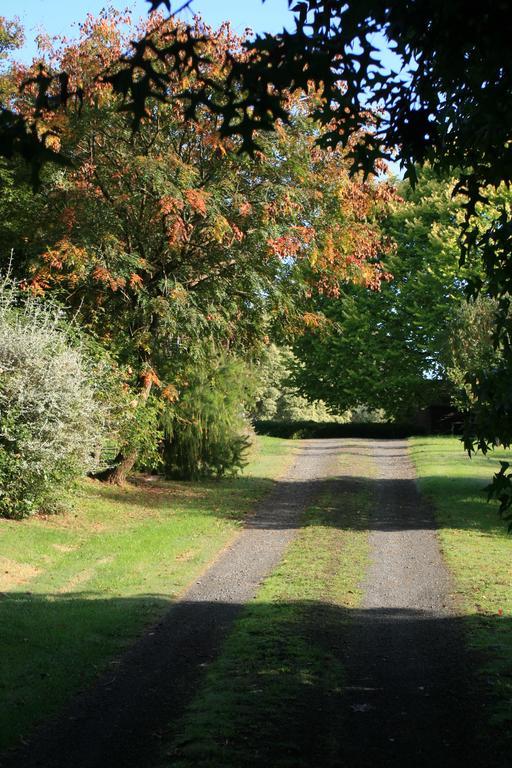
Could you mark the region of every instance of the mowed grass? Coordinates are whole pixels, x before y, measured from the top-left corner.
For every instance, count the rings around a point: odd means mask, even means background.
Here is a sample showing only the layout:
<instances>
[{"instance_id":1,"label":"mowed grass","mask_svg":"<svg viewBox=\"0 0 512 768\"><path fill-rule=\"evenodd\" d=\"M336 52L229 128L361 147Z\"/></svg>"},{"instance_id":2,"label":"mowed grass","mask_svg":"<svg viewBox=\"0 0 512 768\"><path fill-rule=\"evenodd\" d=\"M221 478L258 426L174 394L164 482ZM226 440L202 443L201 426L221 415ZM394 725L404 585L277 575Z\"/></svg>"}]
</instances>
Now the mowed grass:
<instances>
[{"instance_id":1,"label":"mowed grass","mask_svg":"<svg viewBox=\"0 0 512 768\"><path fill-rule=\"evenodd\" d=\"M487 457L478 455L470 459L464 452L460 441L455 438L411 438L410 443L411 454L416 466L421 492L432 502L440 529L439 536L445 559L453 575L461 609L465 616L469 644L476 652L475 657L481 673L480 680L491 695L491 711L482 712L482 721L494 725L502 736L510 737L512 733L512 537L499 517L496 503L487 503L483 490L499 467L499 459L510 459L510 455L498 450Z\"/></svg>"},{"instance_id":2,"label":"mowed grass","mask_svg":"<svg viewBox=\"0 0 512 768\"><path fill-rule=\"evenodd\" d=\"M263 437L257 439L252 458L242 477L219 481L187 483L139 480L138 484L122 488L109 487L93 481L83 482L73 510L63 515L19 521L0 520L0 748L5 748L27 734L35 722L55 713L75 691L87 685L119 655L147 625L157 620L175 598L235 536L249 510L269 491L274 480L287 469L298 446L291 441Z\"/></svg>"},{"instance_id":3,"label":"mowed grass","mask_svg":"<svg viewBox=\"0 0 512 768\"><path fill-rule=\"evenodd\" d=\"M344 687L343 652L344 632L352 610L358 606L369 553L367 519L372 503L372 494L368 483L361 481L343 488L327 485L317 505L308 511L298 534L279 566L264 582L256 598L244 608L219 657L209 669L205 682L180 723L176 724L168 739L162 765L178 768L218 768L306 766L317 765L323 768L338 765L339 740L344 737L340 701ZM359 474L371 474L371 463L359 468Z\"/></svg>"}]
</instances>

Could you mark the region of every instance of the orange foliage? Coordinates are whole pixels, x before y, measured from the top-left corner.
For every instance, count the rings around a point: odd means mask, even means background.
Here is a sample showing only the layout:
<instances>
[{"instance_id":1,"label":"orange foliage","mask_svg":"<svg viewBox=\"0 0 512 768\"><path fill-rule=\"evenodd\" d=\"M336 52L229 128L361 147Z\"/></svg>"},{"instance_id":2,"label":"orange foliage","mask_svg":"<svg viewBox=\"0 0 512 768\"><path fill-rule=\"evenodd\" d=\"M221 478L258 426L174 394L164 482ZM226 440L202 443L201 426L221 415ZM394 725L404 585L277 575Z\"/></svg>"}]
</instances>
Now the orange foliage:
<instances>
[{"instance_id":1,"label":"orange foliage","mask_svg":"<svg viewBox=\"0 0 512 768\"><path fill-rule=\"evenodd\" d=\"M169 384L162 389L161 393L164 398L171 403L176 402L179 398L179 392L175 385Z\"/></svg>"},{"instance_id":2,"label":"orange foliage","mask_svg":"<svg viewBox=\"0 0 512 768\"><path fill-rule=\"evenodd\" d=\"M76 210L74 207L67 205L64 209L61 216L63 224L65 228L70 233L76 222L76 217L77 215Z\"/></svg>"},{"instance_id":3,"label":"orange foliage","mask_svg":"<svg viewBox=\"0 0 512 768\"><path fill-rule=\"evenodd\" d=\"M297 256L301 249L302 243L300 239L292 235L286 235L276 238L269 238L267 241L271 255L276 256L281 259L292 258Z\"/></svg>"},{"instance_id":4,"label":"orange foliage","mask_svg":"<svg viewBox=\"0 0 512 768\"><path fill-rule=\"evenodd\" d=\"M133 272L130 276L129 283L132 288L137 289L141 287L143 283L143 278L139 275Z\"/></svg>"},{"instance_id":5,"label":"orange foliage","mask_svg":"<svg viewBox=\"0 0 512 768\"><path fill-rule=\"evenodd\" d=\"M159 205L161 213L165 216L174 215L182 211L184 206L183 201L178 198L168 195L160 198Z\"/></svg>"},{"instance_id":6,"label":"orange foliage","mask_svg":"<svg viewBox=\"0 0 512 768\"><path fill-rule=\"evenodd\" d=\"M191 208L196 212L205 217L207 212L206 202L208 194L205 190L195 189L186 189L184 193Z\"/></svg>"},{"instance_id":7,"label":"orange foliage","mask_svg":"<svg viewBox=\"0 0 512 768\"><path fill-rule=\"evenodd\" d=\"M247 201L245 201L239 205L239 214L243 217L245 217L251 215L252 211L252 205Z\"/></svg>"},{"instance_id":8,"label":"orange foliage","mask_svg":"<svg viewBox=\"0 0 512 768\"><path fill-rule=\"evenodd\" d=\"M241 230L233 223L231 223L230 226L232 230L234 236L234 240L240 242L244 239L245 235L245 233Z\"/></svg>"},{"instance_id":9,"label":"orange foliage","mask_svg":"<svg viewBox=\"0 0 512 768\"><path fill-rule=\"evenodd\" d=\"M305 328L317 328L326 323L326 318L322 315L312 312L304 312L302 318Z\"/></svg>"},{"instance_id":10,"label":"orange foliage","mask_svg":"<svg viewBox=\"0 0 512 768\"><path fill-rule=\"evenodd\" d=\"M126 280L122 277L114 277L109 270L103 266L98 265L93 268L92 275L94 280L107 286L115 293L120 288L124 288L126 285Z\"/></svg>"},{"instance_id":11,"label":"orange foliage","mask_svg":"<svg viewBox=\"0 0 512 768\"><path fill-rule=\"evenodd\" d=\"M142 372L141 378L145 389L150 389L153 384L157 386L161 386L161 382L153 368L148 368Z\"/></svg>"},{"instance_id":12,"label":"orange foliage","mask_svg":"<svg viewBox=\"0 0 512 768\"><path fill-rule=\"evenodd\" d=\"M66 183L52 190L57 198L64 201L55 238L27 287L40 294L56 283L74 287L78 282L93 305L104 304L103 318L112 305L115 320L124 311L126 328L135 302L133 293L121 290L128 285L140 300L144 290L153 298L172 279L179 285L165 293L162 315L173 302L185 304L190 286L242 272L236 261L272 280L281 267L275 260L285 261L282 273L288 273L288 259L294 266L293 279L302 280L310 299L317 293L337 298L344 282L357 282L377 291L382 281L391 279L378 261L391 246L382 237L378 225L379 212L397 196L389 185L349 177L346 151L325 150L315 145L316 129L306 128L297 143L297 133L280 124L275 139L279 152L256 153L255 164L239 173L236 140L219 137L216 115L201 113L195 122L186 118L178 99L171 106L155 102L153 119L144 120L140 132L132 136L128 120L114 109L120 103L108 84L97 77L115 62L127 43L122 30L129 17L109 12L94 20L90 15L80 29L79 42L48 42L45 53L48 69L65 69L70 75L70 90L81 90L88 119L73 120L73 109L39 114L38 131L48 132L48 146L67 142L76 163L73 170L66 170ZM199 20L195 21L198 34L206 33L205 51L209 56L204 72L213 82L227 79L230 56L244 58L243 41L225 24L215 33ZM150 35L159 43L170 42L181 22L152 14L132 38ZM291 95L297 114L311 115L321 93ZM299 329L320 327L325 317L299 308L292 321ZM199 87L192 75L174 76L178 91ZM146 386L161 386L156 372L150 367L140 376ZM178 398L178 390L171 383L162 388L162 396L171 402ZM83 220L98 224L95 247ZM143 345L146 354L152 333L146 328ZM293 159L281 172L277 158ZM218 314L208 313L208 322L220 324ZM31 110L31 99L25 98L19 109ZM232 315L233 337L240 316ZM34 96L37 87L29 86L25 96ZM20 69L16 76L21 79L29 73ZM89 250L70 241L86 242ZM134 269L152 277L144 280ZM128 277L115 275L116 269Z\"/></svg>"}]
</instances>

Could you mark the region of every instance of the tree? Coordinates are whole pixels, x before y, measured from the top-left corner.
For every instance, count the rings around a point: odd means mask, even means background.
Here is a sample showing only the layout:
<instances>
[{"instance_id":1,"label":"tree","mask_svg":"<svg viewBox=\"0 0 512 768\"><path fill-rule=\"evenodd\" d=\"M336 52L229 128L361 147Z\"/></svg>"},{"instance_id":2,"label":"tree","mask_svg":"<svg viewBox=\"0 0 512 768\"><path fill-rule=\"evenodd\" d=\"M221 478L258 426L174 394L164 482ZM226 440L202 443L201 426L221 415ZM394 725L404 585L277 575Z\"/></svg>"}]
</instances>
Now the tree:
<instances>
[{"instance_id":1,"label":"tree","mask_svg":"<svg viewBox=\"0 0 512 768\"><path fill-rule=\"evenodd\" d=\"M494 347L493 342L498 306L496 300L484 295L462 302L456 306L449 319L447 328L448 343L443 351L443 356L447 377L454 386L452 397L459 409L471 413L472 420L476 419L477 398L475 390L476 383L486 377L500 365L502 353L500 349Z\"/></svg>"},{"instance_id":2,"label":"tree","mask_svg":"<svg viewBox=\"0 0 512 768\"><path fill-rule=\"evenodd\" d=\"M509 307L512 290L512 212L507 199L490 216L479 215L478 206L487 202L488 190L509 186L512 179L512 146L509 127L512 121L512 72L509 50L511 4L503 1L469 7L460 0L450 3L401 0L388 4L373 0L363 3L356 0L290 0L289 5L296 14L294 30L255 38L246 57L233 68L226 102L220 107L215 103L210 107L223 115L222 135L241 135L248 150L254 149L256 130L271 129L276 119L286 120L290 113L283 95L312 82L323 91L316 118L330 129L319 139L323 144L349 146L355 168L369 172L381 158L391 154L400 161L412 183L416 178L416 167L429 163L436 171L456 176L455 190L464 196L465 216L459 231L462 261L480 256L485 273L467 287L474 296L483 290L499 301L493 344L503 347L501 367L473 387L480 416L466 432L465 447L471 452L477 447L485 452L499 440L508 447L512 444L512 395L507 385L512 367L512 314ZM375 38L380 36L399 58L398 72L389 71L378 52ZM190 112L208 102L207 92L190 97ZM132 99L135 121L142 116L143 98ZM114 85L126 96L126 76L118 72ZM134 66L136 54L124 58L125 72ZM157 90L163 86L149 76L148 86ZM170 9L168 0L154 0L152 8L165 4ZM340 81L344 82L344 93L335 93ZM162 50L163 59L173 52ZM373 131L360 131L371 124ZM512 501L512 483L508 492Z\"/></svg>"},{"instance_id":3,"label":"tree","mask_svg":"<svg viewBox=\"0 0 512 768\"><path fill-rule=\"evenodd\" d=\"M357 280L376 287L384 277L378 259L387 246L368 213L384 205L390 189L349 177L346 152L314 147L321 128L311 117L318 99L314 91L294 97L294 120L261 139L261 149L254 161L239 152L241 140L219 136L219 118L206 109L189 121L180 105L156 99L150 103L150 112L135 133L111 86L96 77L109 62L116 62L122 44L117 17L108 15L86 20L79 43L47 52L48 65L67 70L70 89L81 89L81 100L65 113L47 112L43 118L50 135L59 136L61 151L75 159L73 169L47 168L41 176L41 189L30 198L34 217L27 228L26 199L22 217L8 216L4 227L0 226L0 241L16 242L19 275L33 292L57 296L132 374L140 403L147 402L157 389L159 399L172 405L188 387L187 367L207 362L213 348L253 357L272 332L283 337L319 321L307 308L308 297L318 291L335 296L343 282ZM242 57L242 43L225 25L215 33L197 22L196 36L204 40L202 80L208 80L212 91L229 76L229 67L237 49ZM126 444L106 477L121 482L137 457L137 449ZM186 27L173 20L163 24L154 20L147 23L154 41L171 40ZM33 81L20 96L19 109L31 111L38 85ZM176 75L173 88L197 87L192 76ZM14 180L21 170L11 163L4 172Z\"/></svg>"},{"instance_id":4,"label":"tree","mask_svg":"<svg viewBox=\"0 0 512 768\"><path fill-rule=\"evenodd\" d=\"M177 476L186 479L235 473L243 468L247 450L250 446L249 425L246 416L247 408L254 396L255 380L252 372L243 360L225 352L219 354L214 351L211 356L200 368L192 366L184 371L188 381L188 386L174 407L166 407L163 417L164 432L163 455L164 473L169 477Z\"/></svg>"},{"instance_id":5,"label":"tree","mask_svg":"<svg viewBox=\"0 0 512 768\"><path fill-rule=\"evenodd\" d=\"M220 119L220 132L223 137L240 137L244 148L254 153L262 130L273 130L278 119L285 123L293 113L288 95L315 85L321 95L314 115L326 129L318 133L318 142L328 146L344 145L351 153L354 170L371 171L382 158L393 154L401 163L413 182L417 167L429 163L436 170L457 176L457 190L465 196L465 214L460 237L463 260L478 252L486 274L469 288L476 294L485 282L499 304L494 343L503 346L502 371L482 389L487 425L484 431L467 432L466 448L488 450L498 436L507 446L512 443L512 399L505 386L512 364L510 296L512 287L512 215L507 202L482 226L476 210L485 199L487 189L510 184L512 177L512 146L509 135L512 113L512 76L509 53L511 3L499 1L469 7L460 0L448 4L439 0L400 0L387 4L374 0L289 0L296 26L277 35L266 35L248 43L244 57L233 56L228 78L213 84L206 74L205 33L192 26L176 28L173 37L155 40L154 29L146 31L99 76L121 95L136 127L149 117L151 100L184 100L187 119L205 108ZM70 159L54 148L55 134L39 130L46 110L67 105L71 98L80 98L80 89L70 89L66 72L41 70L33 80L36 90L33 113L25 116L4 103L0 107L0 154L10 158L17 153L30 162L36 182L43 163L48 159L60 162ZM379 38L394 50L400 61L397 72L389 71L378 54L376 42ZM177 74L182 78L197 77L195 88L175 87ZM502 406L493 414L489 392L494 388ZM171 12L171 0L150 0L152 12L164 5Z\"/></svg>"},{"instance_id":6,"label":"tree","mask_svg":"<svg viewBox=\"0 0 512 768\"><path fill-rule=\"evenodd\" d=\"M24 39L23 29L18 19L8 20L4 17L0 17L0 61L4 62L8 57L11 51L15 50L22 46Z\"/></svg>"},{"instance_id":7,"label":"tree","mask_svg":"<svg viewBox=\"0 0 512 768\"><path fill-rule=\"evenodd\" d=\"M406 418L420 408L436 402L440 395L460 397L465 390L465 382L461 381L460 366L467 362L468 370L476 371L475 361L470 362L468 354L462 355L463 330L460 326L461 308L466 304L465 287L481 273L479 261L459 269L458 228L463 214L460 203L451 196L451 180L439 181L430 169L420 172L418 184L413 191L405 182L399 187L403 200L392 205L383 225L397 248L386 257L383 267L393 275L393 279L382 284L380 291L370 292L363 286L346 286L338 303L319 296L316 309L327 317L327 322L297 340L295 350L300 362L295 371L295 380L305 395L324 399L331 408L341 411L356 406L383 408L389 417ZM477 320L465 314L469 323Z\"/></svg>"},{"instance_id":8,"label":"tree","mask_svg":"<svg viewBox=\"0 0 512 768\"><path fill-rule=\"evenodd\" d=\"M220 118L221 136L241 136L244 147L254 152L257 133L275 128L276 121L290 119L289 93L306 91L312 82L322 93L314 115L327 129L318 139L324 145L350 147L355 169L374 170L376 161L394 152L406 169L406 175L415 178L415 167L428 161L434 168L459 173L458 189L467 196L464 253L476 244L471 219L485 186L511 182L512 154L508 132L512 110L511 75L509 60L509 3L496 2L469 10L461 0L447 5L440 0L413 3L403 0L386 5L374 0L365 3L336 0L289 0L296 29L247 41L245 56L232 55L229 76L221 82L212 82L207 68L209 31L193 25L174 25L172 34L160 35L161 19L149 25L127 51L110 60L96 76L121 95L137 126L150 115L150 100L185 100L188 119L205 107ZM72 86L66 69L50 72L42 69L33 79L36 89L33 114L24 118L31 130L47 109L66 105L72 96L81 95L80 86ZM499 274L505 275L501 257L493 254L490 241L501 250L508 245L499 219L483 241L489 278L496 272L495 290L502 296ZM0 153L11 156L21 138L13 135L17 114L4 107L4 127L0 126ZM399 72L389 71L378 52L375 35L380 35L400 60ZM33 158L36 165L44 160L44 151L53 150L39 130L30 131L34 139ZM170 11L170 0L150 0L153 14L162 4ZM182 78L195 77L196 87L184 87Z\"/></svg>"},{"instance_id":9,"label":"tree","mask_svg":"<svg viewBox=\"0 0 512 768\"><path fill-rule=\"evenodd\" d=\"M298 421L304 421L308 420L317 422L346 421L350 420L350 414L334 415L329 412L325 404L321 401L311 402L299 394L296 387L290 381L293 367L296 360L290 348L286 347L278 347L273 344L266 349L266 354L262 355L257 366L256 373L258 385L250 414L253 420Z\"/></svg>"}]
</instances>

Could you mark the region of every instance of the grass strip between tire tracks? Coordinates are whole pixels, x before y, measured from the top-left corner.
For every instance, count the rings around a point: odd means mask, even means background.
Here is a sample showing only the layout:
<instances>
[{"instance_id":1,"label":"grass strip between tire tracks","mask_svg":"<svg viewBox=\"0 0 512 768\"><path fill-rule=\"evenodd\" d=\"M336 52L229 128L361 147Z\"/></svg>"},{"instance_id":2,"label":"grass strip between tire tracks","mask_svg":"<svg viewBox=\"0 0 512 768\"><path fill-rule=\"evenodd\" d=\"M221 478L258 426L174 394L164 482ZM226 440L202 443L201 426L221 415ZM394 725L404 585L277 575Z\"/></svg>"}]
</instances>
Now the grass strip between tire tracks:
<instances>
[{"instance_id":1,"label":"grass strip between tire tracks","mask_svg":"<svg viewBox=\"0 0 512 768\"><path fill-rule=\"evenodd\" d=\"M360 603L361 595L360 584L365 572L369 553L366 517L373 501L368 483L352 481L344 485L328 486L317 504L306 514L300 531L278 568L266 579L255 599L245 607L225 644L222 654L210 667L204 685L167 742L165 764L176 768L270 766L337 765L338 744L343 732L339 705L344 686L343 654L344 632L352 610ZM371 474L371 464L369 460L364 472ZM357 474L364 474L360 465Z\"/></svg>"}]
</instances>

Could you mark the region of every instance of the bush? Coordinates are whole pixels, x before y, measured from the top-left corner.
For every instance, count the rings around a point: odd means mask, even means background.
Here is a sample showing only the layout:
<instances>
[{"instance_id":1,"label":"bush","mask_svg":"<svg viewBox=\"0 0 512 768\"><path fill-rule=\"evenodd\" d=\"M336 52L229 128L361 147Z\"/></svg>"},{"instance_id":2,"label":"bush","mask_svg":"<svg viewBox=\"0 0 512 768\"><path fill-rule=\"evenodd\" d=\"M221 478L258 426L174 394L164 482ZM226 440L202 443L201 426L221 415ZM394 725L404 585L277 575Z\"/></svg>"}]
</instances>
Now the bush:
<instances>
[{"instance_id":1,"label":"bush","mask_svg":"<svg viewBox=\"0 0 512 768\"><path fill-rule=\"evenodd\" d=\"M241 470L246 463L245 456L250 443L247 422L244 415L244 406L251 396L253 385L249 371L242 362L227 355L219 355L190 371L186 377L187 383L177 403L167 409L163 419L165 434L163 454L164 471L167 476L188 479L209 476L220 476Z\"/></svg>"},{"instance_id":2,"label":"bush","mask_svg":"<svg viewBox=\"0 0 512 768\"><path fill-rule=\"evenodd\" d=\"M92 367L80 344L65 324L63 314L58 308L26 295L7 279L0 287L0 515L11 518L20 518L40 511L49 512L56 511L76 477L94 468L99 457L106 412L96 395Z\"/></svg>"}]
</instances>

